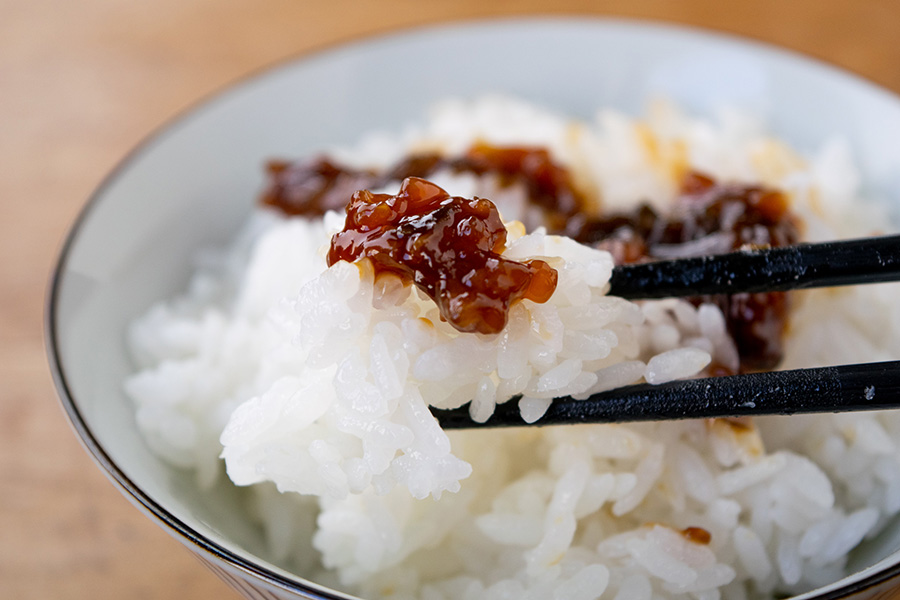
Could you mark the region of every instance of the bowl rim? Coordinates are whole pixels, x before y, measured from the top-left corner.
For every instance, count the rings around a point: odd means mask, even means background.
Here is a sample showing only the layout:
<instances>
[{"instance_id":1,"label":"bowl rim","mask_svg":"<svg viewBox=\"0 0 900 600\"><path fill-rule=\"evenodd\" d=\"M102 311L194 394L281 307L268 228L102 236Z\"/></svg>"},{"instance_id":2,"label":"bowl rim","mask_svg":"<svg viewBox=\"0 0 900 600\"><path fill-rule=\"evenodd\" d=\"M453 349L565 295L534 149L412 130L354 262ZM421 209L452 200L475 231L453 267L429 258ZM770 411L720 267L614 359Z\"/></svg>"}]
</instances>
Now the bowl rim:
<instances>
[{"instance_id":1,"label":"bowl rim","mask_svg":"<svg viewBox=\"0 0 900 600\"><path fill-rule=\"evenodd\" d=\"M390 27L326 42L280 58L249 71L201 95L157 124L122 156L93 189L64 236L51 270L45 293L43 326L45 350L59 401L82 446L109 479L129 501L185 545L217 559L226 565L284 591L305 594L312 600L352 600L356 596L328 588L298 575L265 566L241 556L210 539L170 512L145 492L117 465L103 448L80 410L68 383L60 350L58 324L59 294L71 251L87 221L108 190L144 153L212 104L292 65L327 56L338 51L359 51L372 44L394 41L405 41L430 32L462 32L468 29L491 26L517 28L550 25L557 27L586 26L623 27L703 38L711 42L735 45L821 70L865 89L866 93L888 98L900 105L900 95L864 76L807 53L744 35L698 26L647 18L604 16L588 13L571 12L567 14L534 14L467 17L404 26ZM900 553L897 561L856 580L827 591L811 590L793 598L809 600L840 600L873 588L900 575Z\"/></svg>"}]
</instances>

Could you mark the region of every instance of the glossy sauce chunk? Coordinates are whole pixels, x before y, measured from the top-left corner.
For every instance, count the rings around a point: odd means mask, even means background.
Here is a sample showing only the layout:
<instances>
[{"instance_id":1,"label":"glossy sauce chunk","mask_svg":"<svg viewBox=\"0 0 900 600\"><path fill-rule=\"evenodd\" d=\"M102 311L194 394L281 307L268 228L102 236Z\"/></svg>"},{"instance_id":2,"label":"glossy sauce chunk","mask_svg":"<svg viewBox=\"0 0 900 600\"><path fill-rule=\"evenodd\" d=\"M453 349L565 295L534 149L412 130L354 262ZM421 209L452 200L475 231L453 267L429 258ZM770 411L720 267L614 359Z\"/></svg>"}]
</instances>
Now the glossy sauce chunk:
<instances>
[{"instance_id":1,"label":"glossy sauce chunk","mask_svg":"<svg viewBox=\"0 0 900 600\"><path fill-rule=\"evenodd\" d=\"M489 200L453 197L436 185L420 178L406 178L397 195L376 194L363 190L354 193L347 208L345 228L333 236L327 259L329 267L341 259L350 262L365 258L372 262L377 275L389 273L415 285L435 301L443 318L459 331L489 334L500 332L506 324L510 307L516 302L525 299L540 303L547 302L556 287L558 273L544 261L534 260L523 263L501 257L508 236L497 209Z\"/></svg>"}]
</instances>

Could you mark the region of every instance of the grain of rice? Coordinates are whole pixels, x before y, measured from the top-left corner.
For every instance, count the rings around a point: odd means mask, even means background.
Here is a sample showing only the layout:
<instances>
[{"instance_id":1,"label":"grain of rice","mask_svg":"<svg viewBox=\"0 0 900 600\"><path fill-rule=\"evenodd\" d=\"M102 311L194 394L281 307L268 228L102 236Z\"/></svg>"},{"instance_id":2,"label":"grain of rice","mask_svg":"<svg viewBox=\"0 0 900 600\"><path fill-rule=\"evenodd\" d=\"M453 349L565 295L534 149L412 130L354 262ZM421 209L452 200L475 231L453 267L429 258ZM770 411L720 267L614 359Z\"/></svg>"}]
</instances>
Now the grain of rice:
<instances>
[{"instance_id":1,"label":"grain of rice","mask_svg":"<svg viewBox=\"0 0 900 600\"><path fill-rule=\"evenodd\" d=\"M649 383L658 384L690 376L707 366L710 361L709 353L693 348L679 348L662 352L649 360L645 373L645 378Z\"/></svg>"}]
</instances>

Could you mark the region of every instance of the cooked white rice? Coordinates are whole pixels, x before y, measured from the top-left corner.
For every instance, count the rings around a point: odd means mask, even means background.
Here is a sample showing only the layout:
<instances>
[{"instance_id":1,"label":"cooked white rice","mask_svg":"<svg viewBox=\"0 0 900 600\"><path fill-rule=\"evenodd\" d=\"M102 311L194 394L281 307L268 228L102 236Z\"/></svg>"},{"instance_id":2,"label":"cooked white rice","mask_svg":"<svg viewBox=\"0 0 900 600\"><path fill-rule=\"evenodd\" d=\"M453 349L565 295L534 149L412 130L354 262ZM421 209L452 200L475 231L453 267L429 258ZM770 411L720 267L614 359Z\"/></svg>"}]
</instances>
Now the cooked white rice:
<instances>
[{"instance_id":1,"label":"cooked white rice","mask_svg":"<svg viewBox=\"0 0 900 600\"><path fill-rule=\"evenodd\" d=\"M874 413L760 419L743 428L722 420L443 433L431 418L427 406L454 407L472 400L472 418L485 420L496 404L520 392L523 418L537 420L554 396L585 394L643 380L655 383L696 374L712 359L733 366L738 358L718 308L673 300L634 304L604 295L612 263L609 255L511 222L534 220L521 200L522 190L500 188L493 179L440 173L433 179L454 195L489 197L498 203L510 230L509 258L542 257L560 270L560 284L548 304L517 303L504 332L495 336L460 334L438 318L435 306L413 289L375 278L366 263L325 268L324 248L343 215L312 222L259 212L233 247L206 258L183 297L158 305L133 325L129 334L138 372L125 383L142 431L153 450L173 465L194 470L200 485L209 485L225 471L237 485L251 485L253 515L267 533L274 561L293 561L299 574L373 599L605 599L616 600L762 598L809 589L842 577L848 552L900 509L900 414ZM592 123L578 123L507 98L439 105L427 123L398 136L376 135L332 154L353 165L384 166L415 149L462 153L474 142L543 145L610 209L625 209L644 199L661 208L675 196L678 175L688 165L723 180L767 184L786 191L809 240L865 235L884 228L883 214L857 198L857 176L845 146L831 142L814 157L801 158L743 115L725 113L707 121L690 118L661 103L641 121L603 110ZM883 285L797 293L783 366L788 368L895 358L900 352L898 287ZM710 534L709 543L688 539L685 528L701 528Z\"/></svg>"}]
</instances>

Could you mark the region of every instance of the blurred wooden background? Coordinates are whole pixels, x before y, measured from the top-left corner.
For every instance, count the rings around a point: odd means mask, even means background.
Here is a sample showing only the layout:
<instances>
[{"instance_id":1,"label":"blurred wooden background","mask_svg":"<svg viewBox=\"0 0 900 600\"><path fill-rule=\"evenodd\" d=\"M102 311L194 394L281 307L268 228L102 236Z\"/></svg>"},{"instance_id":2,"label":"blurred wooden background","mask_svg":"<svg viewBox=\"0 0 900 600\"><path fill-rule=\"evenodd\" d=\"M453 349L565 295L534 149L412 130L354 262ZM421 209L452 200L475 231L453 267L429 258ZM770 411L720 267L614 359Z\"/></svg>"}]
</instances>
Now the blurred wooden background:
<instances>
[{"instance_id":1,"label":"blurred wooden background","mask_svg":"<svg viewBox=\"0 0 900 600\"><path fill-rule=\"evenodd\" d=\"M138 3L115 0L0 0L0 319L0 598L65 598L204 599L237 597L186 551L126 501L93 464L70 429L56 399L46 363L41 330L45 285L63 235L90 193L117 161L144 136L188 105L260 67L309 50L370 34L433 22L502 15L542 13L637 17L699 26L735 33L800 51L849 69L900 93L900 3L896 0L857 2L850 0L611 0L550 2L533 0L395 0L356 2L345 0L160 0Z\"/></svg>"}]
</instances>

